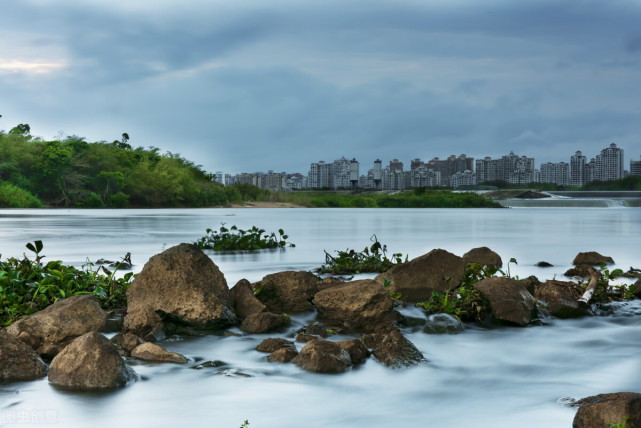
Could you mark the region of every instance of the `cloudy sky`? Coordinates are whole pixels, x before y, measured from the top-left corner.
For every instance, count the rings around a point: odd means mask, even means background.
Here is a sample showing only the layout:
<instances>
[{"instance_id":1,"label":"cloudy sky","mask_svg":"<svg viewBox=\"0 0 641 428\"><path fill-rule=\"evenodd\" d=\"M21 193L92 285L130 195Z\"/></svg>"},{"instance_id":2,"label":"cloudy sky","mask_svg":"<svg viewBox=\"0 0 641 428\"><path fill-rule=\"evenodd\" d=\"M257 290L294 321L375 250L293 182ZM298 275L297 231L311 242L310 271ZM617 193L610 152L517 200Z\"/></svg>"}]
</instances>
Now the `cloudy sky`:
<instances>
[{"instance_id":1,"label":"cloudy sky","mask_svg":"<svg viewBox=\"0 0 641 428\"><path fill-rule=\"evenodd\" d=\"M209 171L244 172L273 170L306 173L311 162L356 156L364 170L376 159L428 159L456 154L497 157L510 152L535 157L537 166L546 161L566 161L578 149L591 158L613 141L625 150L626 167L641 156L641 0L582 1L578 0L325 0L316 2L283 0L184 0L180 1L70 0L0 0L0 129L8 130L19 123L30 123L33 135L45 138L76 134L90 141L114 140L127 131L134 146L155 146L195 161Z\"/></svg>"}]
</instances>

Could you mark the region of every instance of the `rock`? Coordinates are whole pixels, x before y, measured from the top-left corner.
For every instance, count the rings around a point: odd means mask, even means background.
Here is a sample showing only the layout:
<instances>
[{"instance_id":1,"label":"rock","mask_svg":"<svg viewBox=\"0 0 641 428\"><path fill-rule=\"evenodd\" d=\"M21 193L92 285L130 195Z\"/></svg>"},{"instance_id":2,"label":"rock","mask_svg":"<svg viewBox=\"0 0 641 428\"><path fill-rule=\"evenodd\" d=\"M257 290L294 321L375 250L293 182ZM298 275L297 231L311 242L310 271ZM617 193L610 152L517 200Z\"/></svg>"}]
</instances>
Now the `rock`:
<instances>
[{"instance_id":1,"label":"rock","mask_svg":"<svg viewBox=\"0 0 641 428\"><path fill-rule=\"evenodd\" d=\"M433 314L428 317L423 332L430 334L458 334L464 330L463 326L460 320L451 315L444 313L440 313L438 314Z\"/></svg>"},{"instance_id":2,"label":"rock","mask_svg":"<svg viewBox=\"0 0 641 428\"><path fill-rule=\"evenodd\" d=\"M41 356L52 357L56 355L66 346L77 337L86 333L100 330L106 320L106 314L101 308L95 296L91 295L77 295L57 302L40 311L19 320L7 327L7 332L27 344Z\"/></svg>"},{"instance_id":3,"label":"rock","mask_svg":"<svg viewBox=\"0 0 641 428\"><path fill-rule=\"evenodd\" d=\"M294 343L285 339L281 338L267 338L260 343L256 348L257 351L264 352L272 353L277 350L283 348L288 348L297 349Z\"/></svg>"},{"instance_id":4,"label":"rock","mask_svg":"<svg viewBox=\"0 0 641 428\"><path fill-rule=\"evenodd\" d=\"M105 323L100 330L102 332L107 332L105 333L121 331L123 327L124 321L124 316L118 311L115 310L107 312L106 319Z\"/></svg>"},{"instance_id":5,"label":"rock","mask_svg":"<svg viewBox=\"0 0 641 428\"><path fill-rule=\"evenodd\" d=\"M540 261L534 266L541 267L552 267L554 266L550 263L545 261Z\"/></svg>"},{"instance_id":6,"label":"rock","mask_svg":"<svg viewBox=\"0 0 641 428\"><path fill-rule=\"evenodd\" d=\"M535 302L533 297L519 281L510 278L494 277L490 277L477 282L474 286L490 303L492 312L495 319L524 326L528 324L532 319L535 313Z\"/></svg>"},{"instance_id":7,"label":"rock","mask_svg":"<svg viewBox=\"0 0 641 428\"><path fill-rule=\"evenodd\" d=\"M551 315L561 318L574 318L583 316L587 314L587 306L579 304L578 299L582 297L582 292L576 284L572 282L549 280L542 284L538 285L535 289L534 297L547 303L547 308Z\"/></svg>"},{"instance_id":8,"label":"rock","mask_svg":"<svg viewBox=\"0 0 641 428\"><path fill-rule=\"evenodd\" d=\"M253 314L244 319L240 327L241 330L247 333L254 334L260 334L269 332L277 329L281 327L289 325L291 321L289 317L268 312Z\"/></svg>"},{"instance_id":9,"label":"rock","mask_svg":"<svg viewBox=\"0 0 641 428\"><path fill-rule=\"evenodd\" d=\"M590 276L590 265L584 264L577 266L573 268L568 269L564 274L564 276L569 277L576 277L589 278Z\"/></svg>"},{"instance_id":10,"label":"rock","mask_svg":"<svg viewBox=\"0 0 641 428\"><path fill-rule=\"evenodd\" d=\"M51 363L48 377L51 384L74 389L111 389L124 386L128 383L137 380L137 374L125 362L118 352L117 346L100 333L94 332L80 336L74 340L55 357Z\"/></svg>"},{"instance_id":11,"label":"rock","mask_svg":"<svg viewBox=\"0 0 641 428\"><path fill-rule=\"evenodd\" d=\"M320 336L322 338L327 338L328 336L327 330L328 330L325 326L315 321L311 321L304 329L305 334L312 335Z\"/></svg>"},{"instance_id":12,"label":"rock","mask_svg":"<svg viewBox=\"0 0 641 428\"><path fill-rule=\"evenodd\" d=\"M285 363L289 362L300 354L298 352L295 348L285 347L276 350L270 354L266 359L270 362L278 362Z\"/></svg>"},{"instance_id":13,"label":"rock","mask_svg":"<svg viewBox=\"0 0 641 428\"><path fill-rule=\"evenodd\" d=\"M146 343L145 340L130 332L127 332L123 337L121 344L122 347L129 356L133 350L140 345Z\"/></svg>"},{"instance_id":14,"label":"rock","mask_svg":"<svg viewBox=\"0 0 641 428\"><path fill-rule=\"evenodd\" d=\"M296 342L301 343L306 343L313 340L317 340L323 338L321 337L316 335L308 334L297 334L296 337ZM323 336L326 337L328 336Z\"/></svg>"},{"instance_id":15,"label":"rock","mask_svg":"<svg viewBox=\"0 0 641 428\"><path fill-rule=\"evenodd\" d=\"M318 286L319 290L321 290L344 284L346 281L344 279L330 276L323 279Z\"/></svg>"},{"instance_id":16,"label":"rock","mask_svg":"<svg viewBox=\"0 0 641 428\"><path fill-rule=\"evenodd\" d=\"M253 314L267 311L267 307L258 300L254 294L250 283L245 279L241 279L230 291L233 307L237 316L241 318L245 318L248 316Z\"/></svg>"},{"instance_id":17,"label":"rock","mask_svg":"<svg viewBox=\"0 0 641 428\"><path fill-rule=\"evenodd\" d=\"M157 362L166 362L182 364L186 364L188 360L183 355L173 352L167 350L154 343L146 342L139 345L131 352L131 356L141 360Z\"/></svg>"},{"instance_id":18,"label":"rock","mask_svg":"<svg viewBox=\"0 0 641 428\"><path fill-rule=\"evenodd\" d=\"M386 272L376 277L377 281L382 284L384 279L393 282L389 290L395 293L401 292L401 300L409 302L419 302L427 300L431 295L432 291L442 292L459 287L464 277L465 263L462 258L441 249L435 249L428 253L403 264L397 265Z\"/></svg>"},{"instance_id":19,"label":"rock","mask_svg":"<svg viewBox=\"0 0 641 428\"><path fill-rule=\"evenodd\" d=\"M485 266L491 266L499 268L502 267L502 260L500 256L496 253L487 247L478 247L480 248L475 248L469 251L463 255L463 260L466 265L470 263L476 263Z\"/></svg>"},{"instance_id":20,"label":"rock","mask_svg":"<svg viewBox=\"0 0 641 428\"><path fill-rule=\"evenodd\" d=\"M423 354L396 328L393 327L365 336L364 341L365 346L372 349L372 353L380 362L389 367L394 368L402 368L418 364L425 361Z\"/></svg>"},{"instance_id":21,"label":"rock","mask_svg":"<svg viewBox=\"0 0 641 428\"><path fill-rule=\"evenodd\" d=\"M609 427L613 423L623 423L627 417L627 424L621 426L632 428L637 428L641 427L641 394L630 392L620 392L618 393L602 394L581 399L576 403L580 405L573 421L573 428L598 428Z\"/></svg>"},{"instance_id":22,"label":"rock","mask_svg":"<svg viewBox=\"0 0 641 428\"><path fill-rule=\"evenodd\" d=\"M291 360L295 364L309 371L320 373L338 373L343 372L353 364L348 353L348 352L336 343L324 340L314 340L309 342L303 347L298 356Z\"/></svg>"},{"instance_id":23,"label":"rock","mask_svg":"<svg viewBox=\"0 0 641 428\"><path fill-rule=\"evenodd\" d=\"M541 283L540 281L536 276L532 275L524 279L520 280L519 279L520 284L531 294L534 295L535 289Z\"/></svg>"},{"instance_id":24,"label":"rock","mask_svg":"<svg viewBox=\"0 0 641 428\"><path fill-rule=\"evenodd\" d=\"M369 279L350 282L323 290L317 293L313 301L320 319L342 323L347 326L358 331L372 331L378 325L399 319L400 315L393 309L393 302L388 293L378 282Z\"/></svg>"},{"instance_id":25,"label":"rock","mask_svg":"<svg viewBox=\"0 0 641 428\"><path fill-rule=\"evenodd\" d=\"M337 342L340 347L347 351L353 364L360 364L366 360L369 357L370 353L366 346L358 339L348 339Z\"/></svg>"},{"instance_id":26,"label":"rock","mask_svg":"<svg viewBox=\"0 0 641 428\"><path fill-rule=\"evenodd\" d=\"M312 310L311 301L318 290L319 277L309 272L285 271L265 276L256 286L257 290L256 297L267 307L270 312L277 313L298 313Z\"/></svg>"},{"instance_id":27,"label":"rock","mask_svg":"<svg viewBox=\"0 0 641 428\"><path fill-rule=\"evenodd\" d=\"M149 306L141 305L136 308L129 311L124 319L123 327L123 331L132 333L138 336L144 337L144 340L153 342L158 340L162 340L166 337L163 328L163 322L161 316Z\"/></svg>"},{"instance_id":28,"label":"rock","mask_svg":"<svg viewBox=\"0 0 641 428\"><path fill-rule=\"evenodd\" d=\"M127 291L128 313L125 319L125 331L131 331L144 338L152 331L158 320L153 317L149 318L149 309L158 314L164 322L174 322L199 329L217 329L226 327L236 322L236 318L232 308L231 298L224 276L210 258L193 244L180 244L150 258Z\"/></svg>"},{"instance_id":29,"label":"rock","mask_svg":"<svg viewBox=\"0 0 641 428\"><path fill-rule=\"evenodd\" d=\"M596 252L582 252L577 255L572 263L574 266L585 264L594 266L598 266L603 263L608 264L614 264L614 260L610 257L602 255Z\"/></svg>"},{"instance_id":30,"label":"rock","mask_svg":"<svg viewBox=\"0 0 641 428\"><path fill-rule=\"evenodd\" d=\"M640 277L632 286L632 291L636 298L641 298L641 279Z\"/></svg>"},{"instance_id":31,"label":"rock","mask_svg":"<svg viewBox=\"0 0 641 428\"><path fill-rule=\"evenodd\" d=\"M34 351L31 347L14 336L6 332L6 329L0 329L0 382L35 379L46 376L48 367Z\"/></svg>"}]
</instances>

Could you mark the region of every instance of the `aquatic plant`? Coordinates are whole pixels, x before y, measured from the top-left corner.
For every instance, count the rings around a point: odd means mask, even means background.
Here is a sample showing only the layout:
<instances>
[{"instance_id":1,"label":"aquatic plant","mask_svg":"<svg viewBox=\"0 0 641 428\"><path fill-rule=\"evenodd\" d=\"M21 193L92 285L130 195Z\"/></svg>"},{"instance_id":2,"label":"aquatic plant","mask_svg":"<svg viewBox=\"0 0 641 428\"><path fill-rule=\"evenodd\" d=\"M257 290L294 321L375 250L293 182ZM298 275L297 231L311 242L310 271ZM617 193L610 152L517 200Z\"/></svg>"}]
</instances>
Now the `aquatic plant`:
<instances>
[{"instance_id":1,"label":"aquatic plant","mask_svg":"<svg viewBox=\"0 0 641 428\"><path fill-rule=\"evenodd\" d=\"M631 417L627 416L629 417L625 417L619 421L618 422L614 421L609 421L607 422L608 426L607 428L627 428L631 426L627 423L631 420Z\"/></svg>"},{"instance_id":2,"label":"aquatic plant","mask_svg":"<svg viewBox=\"0 0 641 428\"><path fill-rule=\"evenodd\" d=\"M388 259L387 252L387 246L380 243L375 234L369 239L374 243L359 253L352 249L348 249L344 251L336 251L337 256L333 256L325 251L326 258L325 264L316 270L319 273L329 273L337 275L344 275L364 273L381 273L385 272L394 266L404 262L401 253L394 253ZM405 262L408 259L406 255Z\"/></svg>"},{"instance_id":3,"label":"aquatic plant","mask_svg":"<svg viewBox=\"0 0 641 428\"><path fill-rule=\"evenodd\" d=\"M206 229L207 234L199 239L195 244L202 249L209 249L215 251L253 250L282 248L287 246L291 247L295 247L295 245L286 241L289 237L285 233L283 229L278 229L278 236L274 231L270 234L266 234L264 229L254 226L250 229L246 230L240 229L234 225L229 228L226 227L224 222L218 230Z\"/></svg>"},{"instance_id":4,"label":"aquatic plant","mask_svg":"<svg viewBox=\"0 0 641 428\"><path fill-rule=\"evenodd\" d=\"M6 261L0 261L0 326L5 326L22 317L43 309L59 300L81 294L92 294L96 296L103 308L120 308L126 306L126 291L135 275L131 272L118 279L115 275L119 266L112 271L102 266L93 271L93 264L89 261L81 270L71 266L63 265L61 261L53 261L43 264L42 260L45 256L41 254L43 247L42 241L38 240L33 243L26 244L26 248L36 255L32 260L25 255L22 260L11 258Z\"/></svg>"}]
</instances>

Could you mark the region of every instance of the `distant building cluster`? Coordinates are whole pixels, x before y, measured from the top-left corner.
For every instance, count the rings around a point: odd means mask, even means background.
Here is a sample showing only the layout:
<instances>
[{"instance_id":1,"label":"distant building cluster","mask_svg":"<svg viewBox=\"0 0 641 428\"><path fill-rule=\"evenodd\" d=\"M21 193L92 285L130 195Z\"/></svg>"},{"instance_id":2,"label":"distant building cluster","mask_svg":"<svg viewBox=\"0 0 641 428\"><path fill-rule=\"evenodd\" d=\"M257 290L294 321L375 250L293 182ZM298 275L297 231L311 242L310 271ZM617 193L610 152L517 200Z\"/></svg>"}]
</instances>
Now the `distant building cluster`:
<instances>
[{"instance_id":1,"label":"distant building cluster","mask_svg":"<svg viewBox=\"0 0 641 428\"><path fill-rule=\"evenodd\" d=\"M384 168L381 159L375 160L372 168L367 170L367 174L360 174L360 163L354 158L350 160L344 157L330 162L321 161L312 163L306 176L299 173L269 172L244 173L233 175L216 172L216 181L230 186L236 183L249 184L265 189L277 191L308 189L329 189L400 190L427 187L471 188L481 184L502 181L513 184L526 184L536 182L568 186L580 186L591 181L610 181L624 178L627 174L641 176L641 159L637 161L631 160L629 172L624 170L624 151L613 143L589 161L579 150L570 158L570 162L548 162L540 165L540 169L535 169L535 158L517 155L512 152L497 159L486 157L476 160L463 154L458 156L452 155L445 159L434 158L425 162L420 159L411 159L409 170L404 169L403 162L394 158Z\"/></svg>"}]
</instances>

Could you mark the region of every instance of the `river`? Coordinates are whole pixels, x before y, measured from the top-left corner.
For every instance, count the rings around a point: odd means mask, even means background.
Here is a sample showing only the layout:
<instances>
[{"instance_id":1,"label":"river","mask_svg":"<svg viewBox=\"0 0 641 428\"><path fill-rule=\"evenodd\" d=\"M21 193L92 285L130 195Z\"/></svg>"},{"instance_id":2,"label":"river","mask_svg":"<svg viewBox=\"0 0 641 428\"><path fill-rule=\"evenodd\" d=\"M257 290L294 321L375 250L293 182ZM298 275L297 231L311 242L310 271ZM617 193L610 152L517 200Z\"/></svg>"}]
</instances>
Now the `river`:
<instances>
[{"instance_id":1,"label":"river","mask_svg":"<svg viewBox=\"0 0 641 428\"><path fill-rule=\"evenodd\" d=\"M164 426L238 427L247 419L250 427L409 426L569 427L576 410L561 404L564 397L579 398L600 393L623 391L641 392L641 302L619 303L598 316L575 320L544 319L541 327L484 329L471 324L459 335L435 336L409 330L405 334L426 356L428 363L404 370L388 370L373 359L340 375L315 375L288 364L271 364L254 347L268 335L229 337L221 335L171 338L160 344L189 358L188 365L155 364L130 361L142 380L123 389L106 393L75 393L58 390L44 380L0 384L0 425L35 426L54 424L67 427ZM271 231L283 228L297 247L256 253L209 254L224 273L230 288L240 279L260 280L265 274L286 270L312 270L324 262L324 251L365 247L373 234L393 252L402 252L412 258L439 247L460 255L474 247L487 246L499 253L506 264L511 257L519 263L510 265L511 274L523 277L534 274L541 280L560 278L578 252L593 250L612 257L619 268L640 267L641 208L529 207L508 209L252 209L101 210L0 210L0 252L2 259L28 252L24 245L40 238L44 244L45 261L58 259L77 266L102 258L116 259L131 251L135 271L140 271L150 256L181 242L192 242L221 223L246 228L256 225ZM196 370L195 365L208 360L223 360L224 366ZM314 314L293 316L293 329L303 326ZM555 265L551 269L534 266L540 260Z\"/></svg>"}]
</instances>

